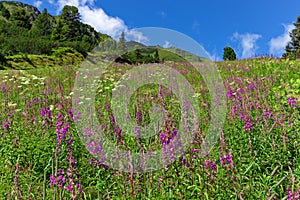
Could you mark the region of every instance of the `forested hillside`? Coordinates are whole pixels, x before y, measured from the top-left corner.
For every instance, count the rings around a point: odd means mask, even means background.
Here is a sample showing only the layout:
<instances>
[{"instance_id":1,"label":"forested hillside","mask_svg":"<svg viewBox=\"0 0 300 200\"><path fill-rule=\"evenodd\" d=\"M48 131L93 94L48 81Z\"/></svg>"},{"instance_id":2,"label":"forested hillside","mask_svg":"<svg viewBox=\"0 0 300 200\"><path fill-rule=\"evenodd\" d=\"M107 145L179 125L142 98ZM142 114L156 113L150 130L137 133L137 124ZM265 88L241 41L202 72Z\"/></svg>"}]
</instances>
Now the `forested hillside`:
<instances>
[{"instance_id":1,"label":"forested hillside","mask_svg":"<svg viewBox=\"0 0 300 200\"><path fill-rule=\"evenodd\" d=\"M18 54L23 54L50 55L53 51L53 49L60 47L70 47L85 55L99 43L109 36L98 32L89 25L85 24L80 21L80 14L77 8L73 6L65 6L59 16L53 16L48 13L46 8L41 13L36 7L18 2L10 2L2 1L0 4L0 57L6 56L10 56Z\"/></svg>"}]
</instances>

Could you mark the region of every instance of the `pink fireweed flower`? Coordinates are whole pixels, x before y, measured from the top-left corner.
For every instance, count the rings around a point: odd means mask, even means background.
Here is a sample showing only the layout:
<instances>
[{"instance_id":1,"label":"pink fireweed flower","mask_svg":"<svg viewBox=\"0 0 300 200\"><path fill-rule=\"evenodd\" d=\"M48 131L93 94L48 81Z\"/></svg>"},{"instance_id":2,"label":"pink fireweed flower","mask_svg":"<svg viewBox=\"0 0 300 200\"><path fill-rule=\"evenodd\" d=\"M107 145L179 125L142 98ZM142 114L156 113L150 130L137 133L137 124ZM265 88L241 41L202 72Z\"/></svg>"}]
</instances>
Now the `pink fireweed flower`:
<instances>
[{"instance_id":1,"label":"pink fireweed flower","mask_svg":"<svg viewBox=\"0 0 300 200\"><path fill-rule=\"evenodd\" d=\"M264 112L263 119L265 120L268 119L266 118L271 119L272 114L271 113L269 110L264 110Z\"/></svg>"},{"instance_id":2,"label":"pink fireweed flower","mask_svg":"<svg viewBox=\"0 0 300 200\"><path fill-rule=\"evenodd\" d=\"M2 126L4 130L8 130L11 125L12 125L12 121L5 118L3 123Z\"/></svg>"},{"instance_id":3,"label":"pink fireweed flower","mask_svg":"<svg viewBox=\"0 0 300 200\"><path fill-rule=\"evenodd\" d=\"M51 174L50 175L50 186L52 186L56 184L56 177Z\"/></svg>"},{"instance_id":4,"label":"pink fireweed flower","mask_svg":"<svg viewBox=\"0 0 300 200\"><path fill-rule=\"evenodd\" d=\"M208 168L208 166L213 170L211 171L216 171L217 170L216 166L216 162L213 162L209 160L206 160L205 165L204 163L204 168Z\"/></svg>"},{"instance_id":5,"label":"pink fireweed flower","mask_svg":"<svg viewBox=\"0 0 300 200\"><path fill-rule=\"evenodd\" d=\"M244 131L248 131L248 130L252 131L253 130L253 126L254 126L252 121L252 117L251 117L247 119L246 119L244 123Z\"/></svg>"},{"instance_id":6,"label":"pink fireweed flower","mask_svg":"<svg viewBox=\"0 0 300 200\"><path fill-rule=\"evenodd\" d=\"M57 181L58 181L57 186L62 187L63 187L63 186L66 181L66 179L61 175L59 175Z\"/></svg>"},{"instance_id":7,"label":"pink fireweed flower","mask_svg":"<svg viewBox=\"0 0 300 200\"><path fill-rule=\"evenodd\" d=\"M220 155L220 163L224 166L228 164L230 165L234 162L232 162L232 157L231 153L229 154L227 154L223 156L224 155Z\"/></svg>"},{"instance_id":8,"label":"pink fireweed flower","mask_svg":"<svg viewBox=\"0 0 300 200\"><path fill-rule=\"evenodd\" d=\"M6 91L6 90L5 86L2 86L1 90L4 94Z\"/></svg>"},{"instance_id":9,"label":"pink fireweed flower","mask_svg":"<svg viewBox=\"0 0 300 200\"><path fill-rule=\"evenodd\" d=\"M297 103L297 98L288 97L287 100L287 104L291 106L295 107Z\"/></svg>"},{"instance_id":10,"label":"pink fireweed flower","mask_svg":"<svg viewBox=\"0 0 300 200\"><path fill-rule=\"evenodd\" d=\"M291 200L300 199L300 190L295 194L294 195L290 189L288 189L287 194L288 194L288 198L286 199Z\"/></svg>"}]
</instances>

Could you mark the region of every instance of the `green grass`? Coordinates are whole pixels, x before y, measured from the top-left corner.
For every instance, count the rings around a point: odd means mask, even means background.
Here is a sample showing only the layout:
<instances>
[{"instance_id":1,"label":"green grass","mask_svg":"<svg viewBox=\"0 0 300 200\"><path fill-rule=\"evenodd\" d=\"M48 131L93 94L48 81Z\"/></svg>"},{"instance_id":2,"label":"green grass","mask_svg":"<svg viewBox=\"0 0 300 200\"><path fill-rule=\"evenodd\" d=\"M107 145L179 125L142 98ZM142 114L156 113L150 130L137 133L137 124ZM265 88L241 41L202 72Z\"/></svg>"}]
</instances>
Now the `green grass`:
<instances>
[{"instance_id":1,"label":"green grass","mask_svg":"<svg viewBox=\"0 0 300 200\"><path fill-rule=\"evenodd\" d=\"M57 66L66 66L75 67L80 66L84 59L84 57L74 49L66 47L59 47L61 48L54 49L52 54L50 55L27 55L23 54L11 56L6 56L6 60L7 64L6 66L1 66L5 69L24 70L46 68Z\"/></svg>"}]
</instances>

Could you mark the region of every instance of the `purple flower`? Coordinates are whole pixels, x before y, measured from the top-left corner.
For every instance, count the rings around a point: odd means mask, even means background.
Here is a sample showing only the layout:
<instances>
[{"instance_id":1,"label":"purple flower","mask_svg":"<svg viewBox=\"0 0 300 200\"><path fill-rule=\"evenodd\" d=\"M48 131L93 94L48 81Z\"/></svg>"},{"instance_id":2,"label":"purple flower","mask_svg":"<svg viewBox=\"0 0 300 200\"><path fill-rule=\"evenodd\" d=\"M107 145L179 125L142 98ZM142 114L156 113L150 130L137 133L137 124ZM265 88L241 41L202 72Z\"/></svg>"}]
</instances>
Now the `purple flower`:
<instances>
[{"instance_id":1,"label":"purple flower","mask_svg":"<svg viewBox=\"0 0 300 200\"><path fill-rule=\"evenodd\" d=\"M262 107L258 104L257 103L256 107L259 111L261 108Z\"/></svg>"},{"instance_id":2,"label":"purple flower","mask_svg":"<svg viewBox=\"0 0 300 200\"><path fill-rule=\"evenodd\" d=\"M56 183L56 177L51 174L50 177L50 186L57 184Z\"/></svg>"},{"instance_id":3,"label":"purple flower","mask_svg":"<svg viewBox=\"0 0 300 200\"><path fill-rule=\"evenodd\" d=\"M288 105L294 106L295 107L297 103L297 99L296 98L288 97L287 100Z\"/></svg>"},{"instance_id":4,"label":"purple flower","mask_svg":"<svg viewBox=\"0 0 300 200\"><path fill-rule=\"evenodd\" d=\"M244 130L246 131L250 130L251 132L253 128L252 116L250 119L246 119L245 123L244 124Z\"/></svg>"},{"instance_id":5,"label":"purple flower","mask_svg":"<svg viewBox=\"0 0 300 200\"><path fill-rule=\"evenodd\" d=\"M289 200L300 199L300 190L295 194L294 195L290 189L288 189L287 194L288 194L288 198L287 199Z\"/></svg>"},{"instance_id":6,"label":"purple flower","mask_svg":"<svg viewBox=\"0 0 300 200\"><path fill-rule=\"evenodd\" d=\"M6 91L5 85L4 87L3 85L1 89L4 94Z\"/></svg>"},{"instance_id":7,"label":"purple flower","mask_svg":"<svg viewBox=\"0 0 300 200\"><path fill-rule=\"evenodd\" d=\"M224 166L227 164L225 163L222 155L220 155L220 163Z\"/></svg>"},{"instance_id":8,"label":"purple flower","mask_svg":"<svg viewBox=\"0 0 300 200\"><path fill-rule=\"evenodd\" d=\"M245 120L245 115L244 117L242 113L239 113L239 117L241 120Z\"/></svg>"},{"instance_id":9,"label":"purple flower","mask_svg":"<svg viewBox=\"0 0 300 200\"><path fill-rule=\"evenodd\" d=\"M225 159L226 159L228 164L231 164L232 162L232 157L229 153L229 155L225 155Z\"/></svg>"},{"instance_id":10,"label":"purple flower","mask_svg":"<svg viewBox=\"0 0 300 200\"><path fill-rule=\"evenodd\" d=\"M229 154L227 154L223 157L224 156L220 155L220 163L224 166L228 164L230 164L228 165L232 164L232 156L230 152Z\"/></svg>"},{"instance_id":11,"label":"purple flower","mask_svg":"<svg viewBox=\"0 0 300 200\"><path fill-rule=\"evenodd\" d=\"M33 105L32 104L31 102L28 102L26 107L29 108Z\"/></svg>"},{"instance_id":12,"label":"purple flower","mask_svg":"<svg viewBox=\"0 0 300 200\"><path fill-rule=\"evenodd\" d=\"M76 185L77 190L78 188L78 193L81 194L82 190L82 188L80 184L78 182Z\"/></svg>"},{"instance_id":13,"label":"purple flower","mask_svg":"<svg viewBox=\"0 0 300 200\"><path fill-rule=\"evenodd\" d=\"M1 125L3 126L4 130L8 130L11 125L12 125L12 121L9 121L9 120L5 118L4 121L5 122Z\"/></svg>"},{"instance_id":14,"label":"purple flower","mask_svg":"<svg viewBox=\"0 0 300 200\"><path fill-rule=\"evenodd\" d=\"M247 89L252 90L254 90L255 86L256 85L248 84L247 85Z\"/></svg>"},{"instance_id":15,"label":"purple flower","mask_svg":"<svg viewBox=\"0 0 300 200\"><path fill-rule=\"evenodd\" d=\"M264 110L263 120L264 118L264 120L268 118L269 120L271 117L271 112L268 110Z\"/></svg>"},{"instance_id":16,"label":"purple flower","mask_svg":"<svg viewBox=\"0 0 300 200\"><path fill-rule=\"evenodd\" d=\"M243 87L240 88L240 93L243 94L245 93L245 91Z\"/></svg>"},{"instance_id":17,"label":"purple flower","mask_svg":"<svg viewBox=\"0 0 300 200\"><path fill-rule=\"evenodd\" d=\"M33 101L33 103L36 103L41 102L41 99L39 98L34 98Z\"/></svg>"},{"instance_id":18,"label":"purple flower","mask_svg":"<svg viewBox=\"0 0 300 200\"><path fill-rule=\"evenodd\" d=\"M68 140L68 145L71 145L72 144L72 140Z\"/></svg>"},{"instance_id":19,"label":"purple flower","mask_svg":"<svg viewBox=\"0 0 300 200\"><path fill-rule=\"evenodd\" d=\"M206 160L205 165L204 163L204 167L207 168L209 165L210 167L213 171L215 171L217 170L216 166L216 162L213 162L209 160ZM221 157L220 158L221 160Z\"/></svg>"},{"instance_id":20,"label":"purple flower","mask_svg":"<svg viewBox=\"0 0 300 200\"><path fill-rule=\"evenodd\" d=\"M167 144L166 137L164 133L161 133L160 135L160 139L163 145L165 146Z\"/></svg>"},{"instance_id":21,"label":"purple flower","mask_svg":"<svg viewBox=\"0 0 300 200\"><path fill-rule=\"evenodd\" d=\"M60 187L62 187L66 181L66 179L61 175L59 175L58 178L57 182L58 180L58 184L56 184Z\"/></svg>"},{"instance_id":22,"label":"purple flower","mask_svg":"<svg viewBox=\"0 0 300 200\"><path fill-rule=\"evenodd\" d=\"M67 188L65 189L69 192L73 191L73 186L72 188L71 184L68 184Z\"/></svg>"}]
</instances>

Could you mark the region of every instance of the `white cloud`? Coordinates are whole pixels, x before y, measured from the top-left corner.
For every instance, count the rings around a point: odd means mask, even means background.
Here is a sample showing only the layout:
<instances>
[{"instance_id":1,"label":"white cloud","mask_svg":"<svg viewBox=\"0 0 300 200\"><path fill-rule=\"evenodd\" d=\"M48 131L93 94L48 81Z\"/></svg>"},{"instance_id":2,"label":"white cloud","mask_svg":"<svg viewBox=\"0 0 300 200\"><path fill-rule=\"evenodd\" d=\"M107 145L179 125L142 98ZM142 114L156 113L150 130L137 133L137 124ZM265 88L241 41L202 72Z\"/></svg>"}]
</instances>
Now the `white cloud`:
<instances>
[{"instance_id":1,"label":"white cloud","mask_svg":"<svg viewBox=\"0 0 300 200\"><path fill-rule=\"evenodd\" d=\"M288 24L288 25L283 24L284 28L285 29L283 34L271 39L269 42L269 52L270 54L275 56L279 56L283 54L286 46L291 40L289 33L296 27L292 24Z\"/></svg>"},{"instance_id":2,"label":"white cloud","mask_svg":"<svg viewBox=\"0 0 300 200\"><path fill-rule=\"evenodd\" d=\"M48 0L49 3L53 5L55 3L54 0Z\"/></svg>"},{"instance_id":3,"label":"white cloud","mask_svg":"<svg viewBox=\"0 0 300 200\"><path fill-rule=\"evenodd\" d=\"M120 35L122 31L126 31L127 28L123 20L117 17L113 17L109 16L105 13L103 9L100 8L91 10L88 6L83 6L85 7L79 7L80 12L82 17L82 21L89 24L102 33L108 34L115 38L116 37Z\"/></svg>"},{"instance_id":4,"label":"white cloud","mask_svg":"<svg viewBox=\"0 0 300 200\"><path fill-rule=\"evenodd\" d=\"M58 8L57 12L60 12L63 8L66 4L67 5L79 7L80 3L80 0L58 0L57 2Z\"/></svg>"},{"instance_id":5,"label":"white cloud","mask_svg":"<svg viewBox=\"0 0 300 200\"><path fill-rule=\"evenodd\" d=\"M40 6L41 6L43 2L41 1L35 1L34 4L35 7L40 8Z\"/></svg>"},{"instance_id":6,"label":"white cloud","mask_svg":"<svg viewBox=\"0 0 300 200\"><path fill-rule=\"evenodd\" d=\"M94 27L98 31L105 34L109 35L115 39L119 38L122 32L125 32L126 38L129 38L138 42L144 42L148 40L142 33L135 30L129 30L129 29L123 20L118 17L109 16L102 8L94 8L94 4L95 0L59 0L55 3L58 5L58 12L60 12L66 4L67 5L76 6L81 14L81 18L82 22L86 23ZM54 1L50 0L48 1Z\"/></svg>"},{"instance_id":7,"label":"white cloud","mask_svg":"<svg viewBox=\"0 0 300 200\"><path fill-rule=\"evenodd\" d=\"M164 48L168 48L172 46L171 45L169 41L165 41L165 43L163 45Z\"/></svg>"},{"instance_id":8,"label":"white cloud","mask_svg":"<svg viewBox=\"0 0 300 200\"><path fill-rule=\"evenodd\" d=\"M129 30L128 30L127 26L126 28L125 35L127 40L132 40L142 43L147 44L145 43L149 42L149 39L142 34L142 33L138 31L133 29Z\"/></svg>"},{"instance_id":9,"label":"white cloud","mask_svg":"<svg viewBox=\"0 0 300 200\"><path fill-rule=\"evenodd\" d=\"M256 41L262 37L261 35L257 34L245 33L247 34L240 34L236 32L236 34L235 32L232 39L235 41L238 41L240 46L241 46L242 50L242 58L249 58L255 56L256 51L258 48Z\"/></svg>"}]
</instances>

